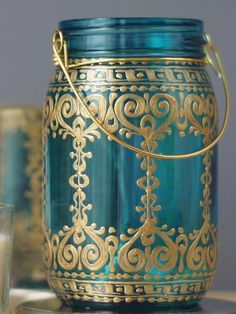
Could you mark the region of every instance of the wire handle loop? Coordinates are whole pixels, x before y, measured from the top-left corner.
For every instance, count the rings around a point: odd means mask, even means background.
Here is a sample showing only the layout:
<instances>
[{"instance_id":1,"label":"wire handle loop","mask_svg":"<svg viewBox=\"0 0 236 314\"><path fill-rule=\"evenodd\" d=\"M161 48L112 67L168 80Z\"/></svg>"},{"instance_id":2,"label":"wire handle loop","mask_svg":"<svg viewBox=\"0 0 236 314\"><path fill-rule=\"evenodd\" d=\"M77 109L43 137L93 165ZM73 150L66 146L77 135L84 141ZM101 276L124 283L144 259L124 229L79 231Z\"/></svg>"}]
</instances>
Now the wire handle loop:
<instances>
[{"instance_id":1,"label":"wire handle loop","mask_svg":"<svg viewBox=\"0 0 236 314\"><path fill-rule=\"evenodd\" d=\"M205 33L205 36L207 43L205 47L206 63L210 64L218 77L222 81L225 97L225 113L223 121L222 127L217 136L210 144L203 148L193 152L185 154L175 155L171 155L159 154L143 150L129 144L108 131L93 115L88 108L79 94L77 90L70 77L68 70L73 67L78 67L89 64L93 64L105 62L114 61L114 59L100 59L88 61L82 61L76 64L70 65L68 62L68 53L67 44L63 37L62 32L56 31L53 36L53 49L54 53L53 60L55 65L60 67L69 83L71 89L74 93L76 97L78 102L82 107L88 116L104 134L106 134L109 140L112 140L121 145L141 155L153 158L173 160L176 159L191 158L205 153L214 147L219 141L222 137L225 131L228 122L230 109L230 98L229 89L224 69L222 62L221 57L217 49L212 43L209 34ZM137 62L137 58L124 58L129 61L136 60ZM217 64L213 61L212 55L216 58ZM143 60L144 58L138 58ZM148 57L147 60L151 60ZM123 61L120 58L119 61Z\"/></svg>"}]
</instances>

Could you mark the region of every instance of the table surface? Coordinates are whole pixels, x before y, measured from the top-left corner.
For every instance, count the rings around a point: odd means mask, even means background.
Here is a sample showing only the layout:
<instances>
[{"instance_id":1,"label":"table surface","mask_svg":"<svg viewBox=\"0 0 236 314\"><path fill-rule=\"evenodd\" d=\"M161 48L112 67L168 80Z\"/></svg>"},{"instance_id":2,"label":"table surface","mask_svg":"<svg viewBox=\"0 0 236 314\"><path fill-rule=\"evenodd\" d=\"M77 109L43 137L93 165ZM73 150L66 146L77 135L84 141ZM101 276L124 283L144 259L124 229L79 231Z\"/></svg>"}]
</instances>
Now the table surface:
<instances>
[{"instance_id":1,"label":"table surface","mask_svg":"<svg viewBox=\"0 0 236 314\"><path fill-rule=\"evenodd\" d=\"M51 292L48 290L36 290L16 289L12 289L10 293L10 314L14 314L14 311L15 307L23 302L36 300L45 299L55 298L55 294ZM235 312L231 312L236 314L236 291L209 291L206 296L207 298L217 300L222 300L231 302L235 302ZM223 312L221 313L227 313L225 312L221 311ZM208 312L211 313L215 313L213 312ZM215 312L218 313L220 312Z\"/></svg>"}]
</instances>

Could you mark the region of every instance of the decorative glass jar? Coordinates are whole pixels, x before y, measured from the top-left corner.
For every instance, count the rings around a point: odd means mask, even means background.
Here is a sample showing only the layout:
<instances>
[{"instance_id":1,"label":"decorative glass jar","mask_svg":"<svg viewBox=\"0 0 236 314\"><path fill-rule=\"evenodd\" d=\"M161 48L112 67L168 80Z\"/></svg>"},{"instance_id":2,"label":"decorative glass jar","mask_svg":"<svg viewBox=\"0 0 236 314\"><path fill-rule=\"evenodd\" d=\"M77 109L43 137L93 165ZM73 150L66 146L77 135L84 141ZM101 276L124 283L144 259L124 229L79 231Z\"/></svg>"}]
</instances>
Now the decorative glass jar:
<instances>
[{"instance_id":1,"label":"decorative glass jar","mask_svg":"<svg viewBox=\"0 0 236 314\"><path fill-rule=\"evenodd\" d=\"M159 308L186 307L196 305L210 286L214 277L217 251L216 170L217 153L214 147L224 131L228 116L229 97L219 55L203 31L203 24L200 20L165 18L104 18L98 19L72 20L61 22L53 40L55 72L51 80L44 107L44 152L45 172L44 235L44 258L49 285L64 302L73 307L111 308L132 307L140 303L143 309L152 307ZM222 128L218 134L218 110L213 89L205 66L210 63L224 82L227 109ZM213 63L210 51L217 54L218 66Z\"/></svg>"}]
</instances>

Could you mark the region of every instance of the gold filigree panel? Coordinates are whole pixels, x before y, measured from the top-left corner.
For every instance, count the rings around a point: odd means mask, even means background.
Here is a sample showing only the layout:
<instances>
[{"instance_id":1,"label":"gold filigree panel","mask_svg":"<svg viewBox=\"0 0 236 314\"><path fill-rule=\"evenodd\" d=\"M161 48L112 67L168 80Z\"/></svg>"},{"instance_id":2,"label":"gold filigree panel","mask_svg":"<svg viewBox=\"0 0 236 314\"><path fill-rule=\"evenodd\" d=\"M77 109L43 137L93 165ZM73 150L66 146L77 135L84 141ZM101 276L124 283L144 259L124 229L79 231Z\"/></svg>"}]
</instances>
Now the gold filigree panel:
<instances>
[{"instance_id":1,"label":"gold filigree panel","mask_svg":"<svg viewBox=\"0 0 236 314\"><path fill-rule=\"evenodd\" d=\"M70 156L73 164L74 174L67 180L74 190L73 201L69 209L73 214L71 226L64 226L62 230L54 234L46 227L45 231L44 258L48 273L50 285L59 293L67 294L66 290L75 292L74 298L91 298L96 301L92 296L95 292L96 280L96 274L102 274L103 268L107 266L111 275L118 276L144 273L148 276L153 269L184 277L190 271L198 275L203 271L214 272L216 259L216 228L211 222L210 212L211 196L210 186L212 178L211 171L211 151L205 154L203 160L205 170L200 179L203 186L203 197L199 204L203 209L202 216L203 222L201 227L187 234L183 227L175 228L166 225L160 226L158 219L158 212L161 208L158 202L158 195L159 179L155 176L157 164L155 159L136 154L140 162L140 168L144 171L145 175L134 182L143 192L140 202L135 209L140 217L141 226L137 228L129 228L125 234L118 234L113 226L98 226L90 220L87 212L93 210L93 204L87 203L85 189L89 184L89 178L86 173L87 160L92 158L92 152L86 151L86 144L100 138L101 134L94 123L89 120L86 114L77 104L75 99L70 92L64 93L66 87L51 87L55 95L47 97L45 105L45 142L50 133L54 138L60 135L64 141L69 135L73 140L72 150ZM173 134L173 130L178 133L180 138L187 136L202 136L204 146L212 141L216 134L217 122L217 110L213 93L208 93L210 89L207 78L203 74L190 73L165 69L165 79L168 74L171 82L185 79L185 84L193 80L207 85L201 94L192 92L195 87L190 88L187 94L183 92L184 86L175 96L160 90L157 92L153 90L139 94L135 87L130 86L130 91L122 94L112 91L112 77L117 76L117 80L137 81L141 78L147 77L149 82L152 74L154 80L160 79L163 73L155 74L139 69L135 71L108 69L104 80L111 80L109 98L91 89L92 93L84 97L84 101L92 113L107 130L129 140L133 137L139 137L141 141L141 148L151 152L158 151L158 142ZM91 279L90 293L82 288L84 284L76 279L67 280L68 290L66 288L65 272L73 273L76 269L77 275L84 273ZM134 279L130 289L129 283L124 282L120 295L126 295L125 291L130 290L131 299L136 301L135 292L133 287L138 279ZM104 284L100 283L100 289L106 289L102 293L107 297L106 287L110 287L110 294L116 287L116 283ZM92 70L87 74L93 83L100 76ZM207 275L202 280L200 286L209 284L211 278ZM59 279L49 271L60 271L63 278ZM83 76L84 71L80 72L80 79L88 80L88 76ZM160 289L155 281L149 290L152 296L155 284ZM164 300L171 300L171 283L168 297ZM73 70L74 80L78 78L78 73ZM193 274L186 284L188 290L190 283ZM155 303L162 298L153 297ZM86 91L86 85L79 88ZM145 294L141 288L140 295ZM203 87L197 86L196 91ZM155 245L157 238L159 245ZM59 77L54 78L59 82ZM85 239L90 239L88 244ZM192 294L197 295L197 290ZM199 287L199 291L205 290ZM112 299L115 302L116 295Z\"/></svg>"}]
</instances>

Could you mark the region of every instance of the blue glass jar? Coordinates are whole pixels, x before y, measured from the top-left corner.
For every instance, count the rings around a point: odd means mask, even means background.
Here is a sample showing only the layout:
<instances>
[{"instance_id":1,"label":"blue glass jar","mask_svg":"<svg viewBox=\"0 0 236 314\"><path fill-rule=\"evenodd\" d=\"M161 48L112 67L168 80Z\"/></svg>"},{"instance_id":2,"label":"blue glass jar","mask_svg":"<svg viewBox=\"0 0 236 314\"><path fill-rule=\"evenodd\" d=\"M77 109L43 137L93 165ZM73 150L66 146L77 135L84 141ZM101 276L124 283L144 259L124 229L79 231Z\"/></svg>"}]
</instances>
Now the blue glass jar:
<instances>
[{"instance_id":1,"label":"blue glass jar","mask_svg":"<svg viewBox=\"0 0 236 314\"><path fill-rule=\"evenodd\" d=\"M158 308L188 307L196 305L211 284L215 273L217 237L216 182L216 149L209 147L217 135L218 111L213 89L206 68L206 41L203 31L203 24L200 20L161 18L101 18L63 21L59 25L59 31L54 38L54 46L56 71L51 80L45 103L44 114L45 197L44 208L44 259L49 285L64 302L75 307L109 308L136 307L139 303L143 309ZM201 154L186 155L201 150Z\"/></svg>"}]
</instances>

